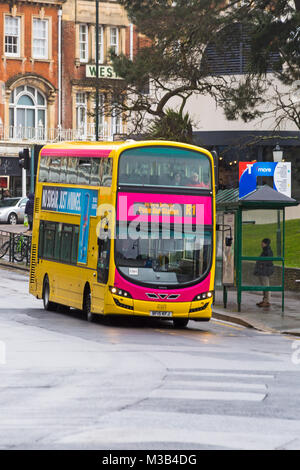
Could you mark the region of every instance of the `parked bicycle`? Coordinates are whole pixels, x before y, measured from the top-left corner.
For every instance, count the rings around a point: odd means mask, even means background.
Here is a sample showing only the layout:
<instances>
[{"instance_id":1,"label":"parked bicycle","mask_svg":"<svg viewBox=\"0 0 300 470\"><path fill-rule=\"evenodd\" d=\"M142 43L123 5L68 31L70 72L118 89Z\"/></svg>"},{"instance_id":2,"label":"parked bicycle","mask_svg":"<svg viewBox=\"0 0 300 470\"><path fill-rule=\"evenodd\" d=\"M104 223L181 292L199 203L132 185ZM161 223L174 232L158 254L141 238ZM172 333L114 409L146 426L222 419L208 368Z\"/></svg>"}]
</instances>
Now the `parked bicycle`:
<instances>
[{"instance_id":1,"label":"parked bicycle","mask_svg":"<svg viewBox=\"0 0 300 470\"><path fill-rule=\"evenodd\" d=\"M10 246L10 242L9 240L7 241L0 246L0 258L3 258L9 251Z\"/></svg>"},{"instance_id":2,"label":"parked bicycle","mask_svg":"<svg viewBox=\"0 0 300 470\"><path fill-rule=\"evenodd\" d=\"M31 246L31 237L22 234L18 235L14 234L10 234L10 239L4 242L0 247L0 259L7 255L10 261L22 262L25 258L27 264L29 263Z\"/></svg>"},{"instance_id":3,"label":"parked bicycle","mask_svg":"<svg viewBox=\"0 0 300 470\"><path fill-rule=\"evenodd\" d=\"M25 258L27 262L30 256L31 242L31 237L26 236L22 234L21 235L15 236L14 235L13 248L13 256L15 261L20 262L24 260Z\"/></svg>"}]
</instances>

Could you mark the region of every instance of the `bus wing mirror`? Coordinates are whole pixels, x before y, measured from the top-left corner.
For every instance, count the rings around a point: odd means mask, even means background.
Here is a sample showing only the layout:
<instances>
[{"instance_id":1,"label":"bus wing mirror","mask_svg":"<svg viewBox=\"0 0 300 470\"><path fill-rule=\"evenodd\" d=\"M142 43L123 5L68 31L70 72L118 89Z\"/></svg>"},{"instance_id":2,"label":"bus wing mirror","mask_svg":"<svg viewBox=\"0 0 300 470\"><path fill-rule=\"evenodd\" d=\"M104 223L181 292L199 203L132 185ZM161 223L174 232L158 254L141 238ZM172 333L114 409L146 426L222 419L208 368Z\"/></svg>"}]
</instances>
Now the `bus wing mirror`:
<instances>
[{"instance_id":1,"label":"bus wing mirror","mask_svg":"<svg viewBox=\"0 0 300 470\"><path fill-rule=\"evenodd\" d=\"M225 240L225 245L228 247L232 246L232 237L226 237Z\"/></svg>"}]
</instances>

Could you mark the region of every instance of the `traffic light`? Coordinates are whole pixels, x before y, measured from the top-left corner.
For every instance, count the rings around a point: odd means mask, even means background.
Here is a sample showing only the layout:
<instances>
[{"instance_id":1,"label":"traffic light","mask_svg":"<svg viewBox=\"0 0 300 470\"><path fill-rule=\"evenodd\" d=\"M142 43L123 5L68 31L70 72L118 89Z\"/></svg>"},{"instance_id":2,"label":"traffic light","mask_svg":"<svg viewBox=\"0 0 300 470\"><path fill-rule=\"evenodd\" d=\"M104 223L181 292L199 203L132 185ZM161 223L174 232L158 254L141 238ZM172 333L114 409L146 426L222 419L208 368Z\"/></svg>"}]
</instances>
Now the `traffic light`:
<instances>
[{"instance_id":1,"label":"traffic light","mask_svg":"<svg viewBox=\"0 0 300 470\"><path fill-rule=\"evenodd\" d=\"M3 189L8 189L9 185L9 176L0 176L0 188Z\"/></svg>"},{"instance_id":2,"label":"traffic light","mask_svg":"<svg viewBox=\"0 0 300 470\"><path fill-rule=\"evenodd\" d=\"M20 167L25 169L28 170L30 169L30 161L29 150L28 148L24 148L23 150L19 152L19 165Z\"/></svg>"}]
</instances>

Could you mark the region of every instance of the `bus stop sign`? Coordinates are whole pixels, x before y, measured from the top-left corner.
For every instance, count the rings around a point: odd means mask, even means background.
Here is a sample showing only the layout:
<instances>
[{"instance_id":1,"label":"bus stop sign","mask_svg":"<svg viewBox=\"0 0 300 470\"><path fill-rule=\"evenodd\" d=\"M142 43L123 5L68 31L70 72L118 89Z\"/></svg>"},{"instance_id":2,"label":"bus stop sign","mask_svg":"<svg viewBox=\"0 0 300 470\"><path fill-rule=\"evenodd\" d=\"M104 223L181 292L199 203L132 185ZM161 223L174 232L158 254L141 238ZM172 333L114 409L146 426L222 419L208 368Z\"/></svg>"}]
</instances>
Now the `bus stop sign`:
<instances>
[{"instance_id":1,"label":"bus stop sign","mask_svg":"<svg viewBox=\"0 0 300 470\"><path fill-rule=\"evenodd\" d=\"M257 186L257 177L263 177L267 178L272 177L273 181L273 189L291 198L291 162L239 162L239 198L241 198L256 190Z\"/></svg>"}]
</instances>

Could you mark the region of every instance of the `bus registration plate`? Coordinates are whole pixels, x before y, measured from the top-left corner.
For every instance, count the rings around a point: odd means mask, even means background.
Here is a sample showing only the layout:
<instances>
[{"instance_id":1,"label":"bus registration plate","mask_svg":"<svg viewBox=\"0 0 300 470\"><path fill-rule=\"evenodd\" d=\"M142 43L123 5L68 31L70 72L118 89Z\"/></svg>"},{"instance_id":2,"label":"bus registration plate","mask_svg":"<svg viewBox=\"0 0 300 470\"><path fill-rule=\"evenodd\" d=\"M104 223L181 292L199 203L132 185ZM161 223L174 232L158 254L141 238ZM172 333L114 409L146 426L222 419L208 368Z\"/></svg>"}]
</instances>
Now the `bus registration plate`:
<instances>
[{"instance_id":1,"label":"bus registration plate","mask_svg":"<svg viewBox=\"0 0 300 470\"><path fill-rule=\"evenodd\" d=\"M169 311L150 311L150 316L161 317L171 317L173 316L173 312Z\"/></svg>"}]
</instances>

